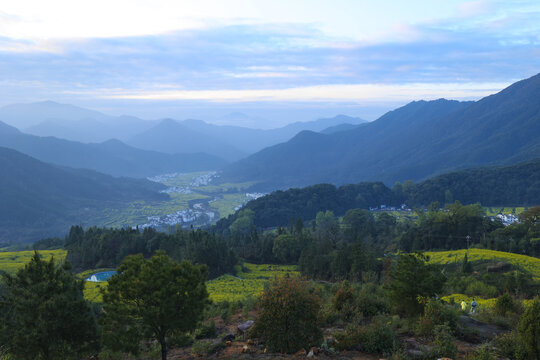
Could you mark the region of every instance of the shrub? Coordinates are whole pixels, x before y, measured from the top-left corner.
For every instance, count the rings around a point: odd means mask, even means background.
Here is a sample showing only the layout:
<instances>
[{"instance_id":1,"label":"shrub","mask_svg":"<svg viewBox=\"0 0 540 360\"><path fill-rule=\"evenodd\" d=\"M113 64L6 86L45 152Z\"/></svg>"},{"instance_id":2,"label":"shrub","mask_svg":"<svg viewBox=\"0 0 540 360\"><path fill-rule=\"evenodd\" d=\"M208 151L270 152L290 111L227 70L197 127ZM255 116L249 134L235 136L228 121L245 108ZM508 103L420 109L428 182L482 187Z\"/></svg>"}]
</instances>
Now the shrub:
<instances>
[{"instance_id":1,"label":"shrub","mask_svg":"<svg viewBox=\"0 0 540 360\"><path fill-rule=\"evenodd\" d=\"M354 301L354 292L349 282L347 281L343 281L333 297L332 302L333 306L336 310L341 312L346 304L352 304Z\"/></svg>"},{"instance_id":2,"label":"shrub","mask_svg":"<svg viewBox=\"0 0 540 360\"><path fill-rule=\"evenodd\" d=\"M393 351L397 344L397 338L391 327L385 324L373 323L366 326L358 326L357 324L353 324L348 327L344 333L335 335L339 342L336 346L338 350L360 350L368 353L377 354L389 354Z\"/></svg>"},{"instance_id":3,"label":"shrub","mask_svg":"<svg viewBox=\"0 0 540 360\"><path fill-rule=\"evenodd\" d=\"M190 345L194 342L194 338L191 334L187 333L182 333L180 334L175 334L168 339L168 343L173 347L177 347L180 348L185 347Z\"/></svg>"},{"instance_id":4,"label":"shrub","mask_svg":"<svg viewBox=\"0 0 540 360\"><path fill-rule=\"evenodd\" d=\"M431 336L434 334L435 327L441 325L447 325L451 333L455 333L458 318L456 312L449 306L444 305L441 301L435 300L431 300L427 302L424 311L424 315L419 320L417 331L420 335Z\"/></svg>"},{"instance_id":5,"label":"shrub","mask_svg":"<svg viewBox=\"0 0 540 360\"><path fill-rule=\"evenodd\" d=\"M494 298L497 294L497 289L495 286L489 285L479 280L475 280L468 285L466 289L465 293L470 296L481 296L485 298Z\"/></svg>"},{"instance_id":6,"label":"shrub","mask_svg":"<svg viewBox=\"0 0 540 360\"><path fill-rule=\"evenodd\" d=\"M514 358L516 351L519 346L519 335L515 332L511 332L502 334L494 338L493 342L496 348L497 348L497 352L500 357L507 358Z\"/></svg>"},{"instance_id":7,"label":"shrub","mask_svg":"<svg viewBox=\"0 0 540 360\"><path fill-rule=\"evenodd\" d=\"M535 298L532 302L526 309L520 321L518 331L519 329L519 336L524 349L526 352L529 359L540 359L540 298Z\"/></svg>"},{"instance_id":8,"label":"shrub","mask_svg":"<svg viewBox=\"0 0 540 360\"><path fill-rule=\"evenodd\" d=\"M457 347L454 343L454 338L452 335L451 329L446 325L437 325L434 329L435 341L431 344L435 346L432 351L432 355L438 357L444 357L455 358L457 354Z\"/></svg>"},{"instance_id":9,"label":"shrub","mask_svg":"<svg viewBox=\"0 0 540 360\"><path fill-rule=\"evenodd\" d=\"M203 325L195 331L195 338L198 339L210 338L215 337L217 333L214 320L211 320L211 321L205 324L201 324Z\"/></svg>"},{"instance_id":10,"label":"shrub","mask_svg":"<svg viewBox=\"0 0 540 360\"><path fill-rule=\"evenodd\" d=\"M495 304L494 310L498 315L505 316L507 312L514 311L515 309L515 305L513 299L508 293L504 294L498 298Z\"/></svg>"},{"instance_id":11,"label":"shrub","mask_svg":"<svg viewBox=\"0 0 540 360\"><path fill-rule=\"evenodd\" d=\"M310 289L308 282L297 278L290 278L283 277L274 280L264 292L260 300L261 315L256 323L254 331L262 336L266 342L270 350L289 353L293 353L302 348L307 348L313 345L320 345L322 338L322 333L318 325L318 315L321 304L320 297Z\"/></svg>"},{"instance_id":12,"label":"shrub","mask_svg":"<svg viewBox=\"0 0 540 360\"><path fill-rule=\"evenodd\" d=\"M475 353L471 359L469 360L497 360L498 358L495 353L495 352L492 347L488 344L483 344Z\"/></svg>"},{"instance_id":13,"label":"shrub","mask_svg":"<svg viewBox=\"0 0 540 360\"><path fill-rule=\"evenodd\" d=\"M191 350L193 355L202 356L207 356L215 352L215 348L211 343L210 341L206 340L202 340L194 343Z\"/></svg>"},{"instance_id":14,"label":"shrub","mask_svg":"<svg viewBox=\"0 0 540 360\"><path fill-rule=\"evenodd\" d=\"M357 309L365 316L373 316L378 314L387 312L389 310L389 306L385 299L387 299L386 294L381 294L381 288L380 288L373 284L366 284L362 286L356 300Z\"/></svg>"}]
</instances>

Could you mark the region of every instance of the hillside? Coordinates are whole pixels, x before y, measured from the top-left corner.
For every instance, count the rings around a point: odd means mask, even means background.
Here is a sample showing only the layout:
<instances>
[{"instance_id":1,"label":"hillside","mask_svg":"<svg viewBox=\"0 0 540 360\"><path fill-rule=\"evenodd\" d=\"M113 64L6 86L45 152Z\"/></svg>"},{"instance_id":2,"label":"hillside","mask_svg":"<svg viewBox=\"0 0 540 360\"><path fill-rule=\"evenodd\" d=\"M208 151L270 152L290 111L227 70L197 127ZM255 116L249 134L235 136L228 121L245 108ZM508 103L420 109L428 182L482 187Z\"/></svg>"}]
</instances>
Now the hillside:
<instances>
[{"instance_id":1,"label":"hillside","mask_svg":"<svg viewBox=\"0 0 540 360\"><path fill-rule=\"evenodd\" d=\"M308 131L303 131L287 142L267 148L247 158L232 164L224 169L224 179L248 179L261 182L261 188L266 189L284 188L292 186L303 186L315 183L332 183L337 184L356 183L360 181L388 181L388 175L395 163L402 164L412 160L401 155L404 148L423 141L423 136L417 133L436 118L466 108L470 104L442 99L428 102L424 101L414 102L386 114L377 120L354 129L327 135Z\"/></svg>"},{"instance_id":2,"label":"hillside","mask_svg":"<svg viewBox=\"0 0 540 360\"><path fill-rule=\"evenodd\" d=\"M518 254L492 250L482 249L475 249L473 248L468 250L468 261L473 262L481 261L504 262L523 269L531 274L535 280L540 280L540 259L534 257ZM463 249L464 250L443 251L435 252L425 252L425 254L429 256L431 263L442 264L462 263L467 250Z\"/></svg>"},{"instance_id":3,"label":"hillside","mask_svg":"<svg viewBox=\"0 0 540 360\"><path fill-rule=\"evenodd\" d=\"M404 203L412 207L425 207L436 201L443 205L448 202L459 201L463 204L471 204L480 203L485 206L534 206L540 204L540 157L534 160L510 166L486 167L474 168L441 175L418 183L399 184L391 189L382 183L362 183L337 187L327 184L322 184L282 191L277 191L246 204L244 208L254 211L253 222L255 226L265 227L286 226L291 218L301 217L304 221L313 219L318 211L332 210L336 215L342 215L349 209L375 207L383 204L397 206ZM219 229L225 229L243 214L242 209L225 219L220 220L217 225Z\"/></svg>"},{"instance_id":4,"label":"hillside","mask_svg":"<svg viewBox=\"0 0 540 360\"><path fill-rule=\"evenodd\" d=\"M85 168L109 174L115 176L144 177L173 172L184 172L217 169L226 164L224 160L218 157L202 153L194 154L166 154L153 151L146 151L129 146L117 140L111 140L101 143L95 143L87 144L50 137L41 137L13 131L12 127L0 124L0 146L10 148L49 163L76 168Z\"/></svg>"},{"instance_id":5,"label":"hillside","mask_svg":"<svg viewBox=\"0 0 540 360\"><path fill-rule=\"evenodd\" d=\"M516 83L498 93L473 103L443 100L414 102L386 114L377 120L359 128L329 135L302 132L290 141L263 150L226 168L223 178L230 179L259 181L264 188L279 188L325 182L337 184L354 183L361 181L381 180L388 184L409 179L417 181L448 171L484 165L509 164L534 158L540 154L540 74Z\"/></svg>"},{"instance_id":6,"label":"hillside","mask_svg":"<svg viewBox=\"0 0 540 360\"><path fill-rule=\"evenodd\" d=\"M149 181L124 178L116 178L88 170L77 170L69 168L62 168L47 164L11 149L0 148L0 203L0 243L13 243L33 240L66 232L72 224L86 223L103 208L119 206L127 202L138 200L162 200L168 196L157 192L164 186Z\"/></svg>"},{"instance_id":7,"label":"hillside","mask_svg":"<svg viewBox=\"0 0 540 360\"><path fill-rule=\"evenodd\" d=\"M428 204L433 201L446 202L446 191L450 191L452 200L458 200L464 203L479 203L487 205L502 205L506 206L529 205L540 205L540 157L533 160L510 166L498 166L475 168L441 175L417 184L409 198L409 202L413 204Z\"/></svg>"}]
</instances>

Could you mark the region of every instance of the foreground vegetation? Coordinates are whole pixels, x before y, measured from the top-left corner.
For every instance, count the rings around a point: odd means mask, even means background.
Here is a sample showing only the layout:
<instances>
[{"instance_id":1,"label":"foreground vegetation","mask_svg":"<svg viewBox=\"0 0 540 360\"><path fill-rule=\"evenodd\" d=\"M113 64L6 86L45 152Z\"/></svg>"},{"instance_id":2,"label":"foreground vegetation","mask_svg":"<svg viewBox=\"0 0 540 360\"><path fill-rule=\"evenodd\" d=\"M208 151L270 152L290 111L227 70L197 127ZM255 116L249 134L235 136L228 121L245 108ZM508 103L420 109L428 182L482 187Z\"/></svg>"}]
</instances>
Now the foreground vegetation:
<instances>
[{"instance_id":1,"label":"foreground vegetation","mask_svg":"<svg viewBox=\"0 0 540 360\"><path fill-rule=\"evenodd\" d=\"M505 227L500 222L485 217L482 206L454 203L442 209L434 203L426 210L416 210L416 217L396 217L387 212L374 213L363 209L350 209L340 218L329 211L319 212L306 224L300 219L289 219L288 223L273 229L261 229L254 226L253 219L258 215L247 207L227 229L212 231L179 229L169 235L153 230L85 228L76 225L65 239L47 239L34 245L39 249L61 245L64 249L46 254L63 254L72 265L54 260L58 269L70 274L76 283L97 269L116 268L123 269L108 283L87 283L78 296L87 298L89 308L100 324L99 331L117 330L118 338L111 343L107 341L87 342L105 357L164 355L171 346L203 356L222 351L227 344L242 341L229 332L246 319L256 320L253 329L243 333L253 342L245 345L251 352L275 351L283 352L322 351L329 355L341 351L357 351L401 359L433 359L443 357L475 359L507 358L520 360L537 359L536 329L540 328L535 314L540 288L538 257L483 248L488 247L536 254L536 239L540 233L540 208L530 208L521 214L519 223ZM204 308L185 307L184 313L163 310L161 306L168 306L169 283L176 283L175 288L187 287L190 270L159 280L160 274L187 262L196 264ZM175 331L169 326L144 321L160 317L179 326ZM189 324L174 323L176 316L193 317ZM13 294L7 280L2 289L5 299ZM110 286L120 277L126 280L120 287ZM147 275L141 275L146 267L157 267ZM9 348L15 345L5 336L4 344ZM458 340L467 344L467 349L457 348ZM131 297L133 301L124 305L119 300ZM143 313L147 307L155 309L148 314ZM112 302L119 311L110 311ZM250 347L254 341L263 347ZM163 325L165 330L155 330Z\"/></svg>"}]
</instances>

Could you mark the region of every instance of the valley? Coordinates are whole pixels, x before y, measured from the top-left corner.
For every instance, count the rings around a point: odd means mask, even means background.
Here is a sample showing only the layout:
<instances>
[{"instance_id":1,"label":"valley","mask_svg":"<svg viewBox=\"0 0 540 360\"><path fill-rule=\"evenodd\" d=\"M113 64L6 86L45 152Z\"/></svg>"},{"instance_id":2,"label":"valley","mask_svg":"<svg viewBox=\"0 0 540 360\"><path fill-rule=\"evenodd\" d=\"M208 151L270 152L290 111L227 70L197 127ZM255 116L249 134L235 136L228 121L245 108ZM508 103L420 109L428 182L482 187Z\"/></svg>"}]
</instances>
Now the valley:
<instances>
[{"instance_id":1,"label":"valley","mask_svg":"<svg viewBox=\"0 0 540 360\"><path fill-rule=\"evenodd\" d=\"M155 201L134 201L121 208L109 208L102 211L101 216L93 220L95 225L109 227L137 227L141 230L150 227L163 231L173 230L177 227L199 227L211 225L221 218L232 214L249 201L265 195L261 193L247 192L253 182L233 183L214 183L219 176L214 170L208 172L176 173L153 176L147 179L166 187L159 192L168 196L165 200Z\"/></svg>"}]
</instances>

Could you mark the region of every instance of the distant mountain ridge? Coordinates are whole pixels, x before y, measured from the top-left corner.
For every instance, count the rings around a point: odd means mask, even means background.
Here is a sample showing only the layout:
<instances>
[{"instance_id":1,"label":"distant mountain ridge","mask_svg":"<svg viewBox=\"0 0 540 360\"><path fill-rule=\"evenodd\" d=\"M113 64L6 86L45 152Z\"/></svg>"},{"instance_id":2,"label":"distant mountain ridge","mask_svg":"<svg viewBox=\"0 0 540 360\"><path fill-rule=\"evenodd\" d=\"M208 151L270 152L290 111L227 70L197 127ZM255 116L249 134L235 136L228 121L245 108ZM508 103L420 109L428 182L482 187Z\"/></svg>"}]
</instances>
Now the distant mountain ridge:
<instances>
[{"instance_id":1,"label":"distant mountain ridge","mask_svg":"<svg viewBox=\"0 0 540 360\"><path fill-rule=\"evenodd\" d=\"M44 237L59 235L68 231L72 224L88 224L89 219L101 216L101 212L104 208L122 206L126 203L137 200L164 200L168 195L157 193L165 186L145 180L138 180L126 178L117 178L88 170L79 170L50 165L11 149L0 147L0 203L0 242L34 241Z\"/></svg>"},{"instance_id":2,"label":"distant mountain ridge","mask_svg":"<svg viewBox=\"0 0 540 360\"><path fill-rule=\"evenodd\" d=\"M444 172L483 165L510 164L540 156L540 78L540 74L516 83L496 94L484 98L476 102L460 102L441 99L433 101L417 101L387 113L375 121L351 130L327 135L310 132L302 132L289 141L263 150L225 168L222 180L243 181L259 181L261 188L271 189L322 183L342 184L381 180L388 184L409 179L418 181Z\"/></svg>"},{"instance_id":3,"label":"distant mountain ridge","mask_svg":"<svg viewBox=\"0 0 540 360\"><path fill-rule=\"evenodd\" d=\"M125 176L138 178L173 172L184 172L208 170L216 170L227 164L223 159L203 153L193 154L167 154L151 151L141 150L127 145L117 140L111 140L101 143L93 143L87 144L50 137L41 137L22 133L7 125L0 123L0 146L11 148L45 162L57 165L89 169L116 176Z\"/></svg>"},{"instance_id":4,"label":"distant mountain ridge","mask_svg":"<svg viewBox=\"0 0 540 360\"><path fill-rule=\"evenodd\" d=\"M269 146L289 140L302 130L320 131L326 128L344 123L358 124L365 123L361 118L338 115L332 118L324 118L306 122L297 122L278 128L266 130L241 126L217 125L194 119L178 120L167 119L157 120L145 120L132 116L110 116L94 110L90 110L67 104L62 104L51 101L34 103L9 105L0 108L0 120L30 134L40 136L52 136L63 139L87 143L101 142L112 139L117 139L144 149L170 153L192 153L205 152L231 160L236 160ZM253 125L254 121L264 121L264 119L240 113L233 113L225 116L220 120L237 121L241 124L248 122Z\"/></svg>"},{"instance_id":5,"label":"distant mountain ridge","mask_svg":"<svg viewBox=\"0 0 540 360\"><path fill-rule=\"evenodd\" d=\"M203 152L229 160L238 160L248 154L222 140L222 136L214 136L199 132L172 119L166 119L161 121L153 127L145 131L130 138L127 143L140 149L151 150L172 154L181 153L188 153Z\"/></svg>"}]
</instances>

